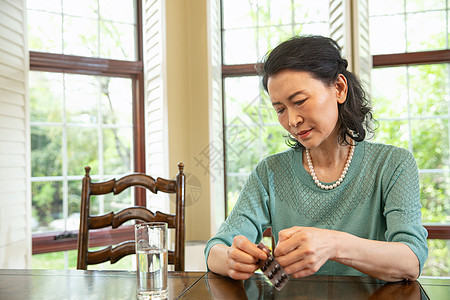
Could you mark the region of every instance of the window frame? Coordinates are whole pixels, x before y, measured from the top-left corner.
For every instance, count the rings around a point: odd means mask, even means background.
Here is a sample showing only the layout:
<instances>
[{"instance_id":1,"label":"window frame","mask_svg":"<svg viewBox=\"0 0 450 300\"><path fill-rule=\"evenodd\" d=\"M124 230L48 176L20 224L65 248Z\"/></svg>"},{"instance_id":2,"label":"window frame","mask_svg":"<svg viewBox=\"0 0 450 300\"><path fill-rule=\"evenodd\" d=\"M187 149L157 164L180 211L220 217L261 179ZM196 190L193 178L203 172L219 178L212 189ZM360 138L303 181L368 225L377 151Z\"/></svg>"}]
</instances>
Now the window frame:
<instances>
[{"instance_id":1,"label":"window frame","mask_svg":"<svg viewBox=\"0 0 450 300\"><path fill-rule=\"evenodd\" d=\"M130 78L132 82L133 140L134 162L134 172L145 173L145 117L143 51L143 41L142 0L135 1L136 9L136 46L137 56L135 61L109 59L50 53L34 51L29 51L30 71L38 71L62 73L113 77ZM78 229L68 231L56 231L32 234L32 254L38 254L77 249L77 243ZM123 226L122 228L113 230L109 229L99 230L90 236L90 247L102 246L122 241L126 239L134 239L134 226ZM146 206L146 191L141 188L135 188L135 206Z\"/></svg>"}]
</instances>

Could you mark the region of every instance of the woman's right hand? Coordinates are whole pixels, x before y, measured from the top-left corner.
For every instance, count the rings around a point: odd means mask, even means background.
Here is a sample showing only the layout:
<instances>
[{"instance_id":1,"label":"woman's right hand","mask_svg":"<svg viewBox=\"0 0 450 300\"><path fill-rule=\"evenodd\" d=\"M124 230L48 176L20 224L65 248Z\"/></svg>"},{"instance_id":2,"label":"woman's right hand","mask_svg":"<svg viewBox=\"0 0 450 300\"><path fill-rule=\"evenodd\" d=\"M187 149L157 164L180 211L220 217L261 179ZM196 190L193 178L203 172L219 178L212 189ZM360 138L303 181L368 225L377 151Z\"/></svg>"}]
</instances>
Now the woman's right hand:
<instances>
[{"instance_id":1,"label":"woman's right hand","mask_svg":"<svg viewBox=\"0 0 450 300\"><path fill-rule=\"evenodd\" d=\"M262 250L258 248L255 244L251 242L244 236L241 235L234 237L232 245L226 250L227 258L227 275L232 278L238 280L242 280L250 278L259 267L258 261L267 259L267 254Z\"/></svg>"}]
</instances>

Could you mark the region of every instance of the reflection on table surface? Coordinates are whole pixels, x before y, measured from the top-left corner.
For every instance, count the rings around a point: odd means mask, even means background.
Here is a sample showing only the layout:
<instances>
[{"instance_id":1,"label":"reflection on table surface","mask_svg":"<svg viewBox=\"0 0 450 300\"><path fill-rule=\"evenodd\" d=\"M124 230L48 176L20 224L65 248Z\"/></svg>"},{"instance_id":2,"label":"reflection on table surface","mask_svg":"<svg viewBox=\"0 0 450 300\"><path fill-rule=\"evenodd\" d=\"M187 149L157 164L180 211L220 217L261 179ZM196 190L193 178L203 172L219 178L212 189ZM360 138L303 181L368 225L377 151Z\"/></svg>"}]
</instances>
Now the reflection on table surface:
<instances>
[{"instance_id":1,"label":"reflection on table surface","mask_svg":"<svg viewBox=\"0 0 450 300\"><path fill-rule=\"evenodd\" d=\"M25 299L35 299L39 300L50 299L109 299L136 299L136 290L137 276L135 271L115 271L53 270L22 270L0 269L0 300ZM168 281L168 285L169 299L175 299L206 274L203 272L169 272Z\"/></svg>"},{"instance_id":2,"label":"reflection on table surface","mask_svg":"<svg viewBox=\"0 0 450 300\"><path fill-rule=\"evenodd\" d=\"M366 276L357 277L345 276L321 276L315 275L299 279L291 278L282 291L277 291L263 274L256 274L247 280L239 281L208 272L169 272L168 280L169 294L169 299L193 299L197 300L212 299L313 299L450 299L450 278L421 278L417 281L407 282L388 283ZM0 269L0 299L93 299L136 299L136 271L94 271L72 270L20 270Z\"/></svg>"},{"instance_id":3,"label":"reflection on table surface","mask_svg":"<svg viewBox=\"0 0 450 300\"><path fill-rule=\"evenodd\" d=\"M180 299L190 299L194 297L201 299L311 299L429 299L427 295L421 287L420 283L416 281L410 282L404 282L388 283L366 276L359 277L349 276L311 276L299 279L290 278L289 282L286 285L281 291L277 291L263 274L256 274L249 279L242 281L238 281L212 273L208 273L184 293Z\"/></svg>"}]
</instances>

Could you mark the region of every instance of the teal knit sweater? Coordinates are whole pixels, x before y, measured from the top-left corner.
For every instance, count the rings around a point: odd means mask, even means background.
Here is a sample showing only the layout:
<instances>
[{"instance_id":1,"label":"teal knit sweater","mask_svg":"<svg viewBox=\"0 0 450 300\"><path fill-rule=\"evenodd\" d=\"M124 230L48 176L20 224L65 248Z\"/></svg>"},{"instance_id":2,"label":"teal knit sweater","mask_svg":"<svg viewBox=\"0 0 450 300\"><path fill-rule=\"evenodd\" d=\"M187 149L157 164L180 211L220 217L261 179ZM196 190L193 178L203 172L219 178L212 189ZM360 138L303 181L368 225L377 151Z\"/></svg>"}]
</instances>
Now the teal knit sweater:
<instances>
[{"instance_id":1,"label":"teal knit sweater","mask_svg":"<svg viewBox=\"0 0 450 300\"><path fill-rule=\"evenodd\" d=\"M411 153L404 149L392 146L364 141L357 144L347 175L341 185L332 190L323 190L316 185L311 176L302 166L302 151L290 149L263 159L249 176L241 192L238 200L233 210L214 237L209 240L205 248L206 260L212 246L219 243L231 246L234 236L243 235L253 242L258 244L266 227L271 227L276 243L279 231L294 226L303 226L330 229L346 232L362 238L382 241L401 242L409 246L418 258L421 271L428 254L426 229L422 227L419 196L419 182L417 166ZM316 274L327 275L363 275L358 270L333 261L327 261Z\"/></svg>"}]
</instances>

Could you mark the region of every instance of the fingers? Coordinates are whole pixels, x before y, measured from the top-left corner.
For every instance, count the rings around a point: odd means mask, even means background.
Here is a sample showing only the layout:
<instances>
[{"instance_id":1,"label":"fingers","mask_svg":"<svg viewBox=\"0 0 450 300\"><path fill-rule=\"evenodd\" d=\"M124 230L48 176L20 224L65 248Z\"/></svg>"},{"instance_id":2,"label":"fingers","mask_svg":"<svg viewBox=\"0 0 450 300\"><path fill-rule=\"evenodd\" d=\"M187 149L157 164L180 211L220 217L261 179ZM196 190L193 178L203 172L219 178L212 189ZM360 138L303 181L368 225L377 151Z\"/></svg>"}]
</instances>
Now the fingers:
<instances>
[{"instance_id":1,"label":"fingers","mask_svg":"<svg viewBox=\"0 0 450 300\"><path fill-rule=\"evenodd\" d=\"M233 243L232 247L234 246L238 249L247 254L249 255L247 256L246 257L248 262L256 262L259 260L263 260L267 259L267 255L263 250L259 249L256 245L251 242L244 236L237 236L233 239Z\"/></svg>"},{"instance_id":2,"label":"fingers","mask_svg":"<svg viewBox=\"0 0 450 300\"><path fill-rule=\"evenodd\" d=\"M289 239L293 235L298 232L303 230L304 227L296 226L279 231L278 237L279 235L279 240L277 245L278 247L278 244L283 242Z\"/></svg>"},{"instance_id":3,"label":"fingers","mask_svg":"<svg viewBox=\"0 0 450 300\"><path fill-rule=\"evenodd\" d=\"M276 248L274 253L277 258L277 260L287 273L297 278L307 276L316 273L329 258L332 257L335 250L333 244L329 242L331 231L317 228L299 227L294 227L279 232L279 239L280 241Z\"/></svg>"},{"instance_id":4,"label":"fingers","mask_svg":"<svg viewBox=\"0 0 450 300\"><path fill-rule=\"evenodd\" d=\"M284 269L287 274L291 274L293 277L297 278L311 275L317 272L320 268L326 261L320 257L313 255L304 255L300 258L301 257L295 257L295 253L291 253L277 260Z\"/></svg>"},{"instance_id":5,"label":"fingers","mask_svg":"<svg viewBox=\"0 0 450 300\"><path fill-rule=\"evenodd\" d=\"M302 227L291 227L293 228L286 229L279 232L279 241L275 249L274 256L279 257L285 255L293 251L303 244L308 237L308 233L304 232Z\"/></svg>"},{"instance_id":6,"label":"fingers","mask_svg":"<svg viewBox=\"0 0 450 300\"><path fill-rule=\"evenodd\" d=\"M230 269L228 273L228 276L233 279L238 280L245 280L253 276L254 272L248 273L240 272L236 270L232 269Z\"/></svg>"},{"instance_id":7,"label":"fingers","mask_svg":"<svg viewBox=\"0 0 450 300\"><path fill-rule=\"evenodd\" d=\"M267 257L266 253L260 249L254 244L249 241L246 237L242 236L236 236L233 241L233 244L229 247L227 251L228 261L228 274L231 278L241 280L250 278L259 267L258 262L261 259L266 259Z\"/></svg>"}]
</instances>

